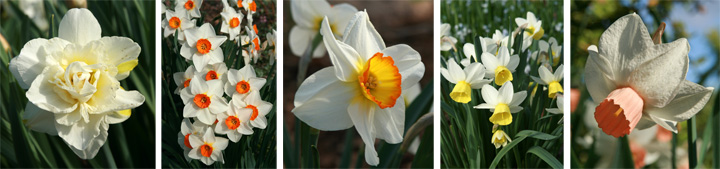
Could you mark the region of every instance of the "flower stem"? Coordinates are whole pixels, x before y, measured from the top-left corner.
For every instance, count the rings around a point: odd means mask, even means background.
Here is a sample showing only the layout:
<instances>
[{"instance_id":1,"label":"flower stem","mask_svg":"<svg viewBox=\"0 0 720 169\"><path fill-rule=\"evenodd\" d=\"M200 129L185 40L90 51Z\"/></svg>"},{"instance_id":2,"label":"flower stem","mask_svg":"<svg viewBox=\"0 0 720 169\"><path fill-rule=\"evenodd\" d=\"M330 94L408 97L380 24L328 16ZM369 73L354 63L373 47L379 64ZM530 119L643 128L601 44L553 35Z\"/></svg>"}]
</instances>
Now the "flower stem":
<instances>
[{"instance_id":1,"label":"flower stem","mask_svg":"<svg viewBox=\"0 0 720 169\"><path fill-rule=\"evenodd\" d=\"M694 169L697 165L697 153L696 142L697 136L696 125L696 121L695 117L693 117L688 120L688 135L689 163L689 167Z\"/></svg>"},{"instance_id":2,"label":"flower stem","mask_svg":"<svg viewBox=\"0 0 720 169\"><path fill-rule=\"evenodd\" d=\"M418 136L420 132L424 131L426 127L432 125L434 116L432 112L429 112L420 117L407 131L402 143L402 144L399 150L399 151L401 155L403 151L404 153L408 147L412 142L414 138ZM429 134L433 134L431 133L426 133Z\"/></svg>"},{"instance_id":3,"label":"flower stem","mask_svg":"<svg viewBox=\"0 0 720 169\"><path fill-rule=\"evenodd\" d=\"M313 55L314 51L317 47L322 41L322 37L320 33L319 33L314 36L314 37L311 44L308 47L305 51L298 64L299 64L298 72L297 77L297 86L300 86L306 77L308 67Z\"/></svg>"}]
</instances>

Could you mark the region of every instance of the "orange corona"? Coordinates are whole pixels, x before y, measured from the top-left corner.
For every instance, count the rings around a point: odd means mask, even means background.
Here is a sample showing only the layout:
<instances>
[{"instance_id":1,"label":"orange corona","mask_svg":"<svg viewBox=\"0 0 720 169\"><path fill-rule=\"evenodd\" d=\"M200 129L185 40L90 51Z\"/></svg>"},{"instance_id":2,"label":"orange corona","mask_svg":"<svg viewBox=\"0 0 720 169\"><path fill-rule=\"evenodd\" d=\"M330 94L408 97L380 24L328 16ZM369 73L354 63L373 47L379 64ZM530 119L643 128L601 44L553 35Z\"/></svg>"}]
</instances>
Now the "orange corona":
<instances>
[{"instance_id":1,"label":"orange corona","mask_svg":"<svg viewBox=\"0 0 720 169\"><path fill-rule=\"evenodd\" d=\"M205 94L198 94L194 97L193 101L197 106L201 108L205 108L209 107L209 106L211 102L210 97Z\"/></svg>"},{"instance_id":2,"label":"orange corona","mask_svg":"<svg viewBox=\"0 0 720 169\"><path fill-rule=\"evenodd\" d=\"M239 82L236 85L236 90L239 94L243 94L247 93L250 89L250 87L249 83L244 80Z\"/></svg>"},{"instance_id":3,"label":"orange corona","mask_svg":"<svg viewBox=\"0 0 720 169\"><path fill-rule=\"evenodd\" d=\"M394 64L393 58L389 56L383 57L383 54L378 52L373 57L369 59L358 77L359 82L363 95L370 100L378 104L379 108L383 108L393 107L402 92L401 83L402 78L397 67Z\"/></svg>"},{"instance_id":4,"label":"orange corona","mask_svg":"<svg viewBox=\"0 0 720 169\"><path fill-rule=\"evenodd\" d=\"M190 10L196 7L195 6L195 5L193 1L191 0L187 1L184 5L184 7L186 10Z\"/></svg>"},{"instance_id":5,"label":"orange corona","mask_svg":"<svg viewBox=\"0 0 720 169\"><path fill-rule=\"evenodd\" d=\"M236 17L232 18L229 22L229 26L232 28L237 28L235 27L239 26L240 22L238 18Z\"/></svg>"},{"instance_id":6,"label":"orange corona","mask_svg":"<svg viewBox=\"0 0 720 169\"><path fill-rule=\"evenodd\" d=\"M235 116L229 116L225 121L226 127L227 125L230 130L234 130L238 128L240 124L241 121Z\"/></svg>"},{"instance_id":7,"label":"orange corona","mask_svg":"<svg viewBox=\"0 0 720 169\"><path fill-rule=\"evenodd\" d=\"M189 141L189 137L191 134L189 133L185 135L184 142L185 146L191 149L192 149L192 147Z\"/></svg>"},{"instance_id":8,"label":"orange corona","mask_svg":"<svg viewBox=\"0 0 720 169\"><path fill-rule=\"evenodd\" d=\"M175 29L179 28L181 24L181 20L177 17L174 17L170 18L169 22L169 26L174 29Z\"/></svg>"},{"instance_id":9,"label":"orange corona","mask_svg":"<svg viewBox=\"0 0 720 169\"><path fill-rule=\"evenodd\" d=\"M252 105L248 105L244 108L247 108L252 109L253 112L250 118L250 120L254 121L257 117L259 113L259 112L256 106Z\"/></svg>"},{"instance_id":10,"label":"orange corona","mask_svg":"<svg viewBox=\"0 0 720 169\"><path fill-rule=\"evenodd\" d=\"M201 144L200 149L201 155L205 157L210 157L212 153L213 149L214 148L210 145L206 143L202 145Z\"/></svg>"},{"instance_id":11,"label":"orange corona","mask_svg":"<svg viewBox=\"0 0 720 169\"><path fill-rule=\"evenodd\" d=\"M196 47L199 53L204 54L205 54L209 53L212 47L212 45L209 40L205 39L199 39L196 44Z\"/></svg>"},{"instance_id":12,"label":"orange corona","mask_svg":"<svg viewBox=\"0 0 720 169\"><path fill-rule=\"evenodd\" d=\"M218 79L218 75L216 71L210 70L206 75L205 77L206 81Z\"/></svg>"}]
</instances>

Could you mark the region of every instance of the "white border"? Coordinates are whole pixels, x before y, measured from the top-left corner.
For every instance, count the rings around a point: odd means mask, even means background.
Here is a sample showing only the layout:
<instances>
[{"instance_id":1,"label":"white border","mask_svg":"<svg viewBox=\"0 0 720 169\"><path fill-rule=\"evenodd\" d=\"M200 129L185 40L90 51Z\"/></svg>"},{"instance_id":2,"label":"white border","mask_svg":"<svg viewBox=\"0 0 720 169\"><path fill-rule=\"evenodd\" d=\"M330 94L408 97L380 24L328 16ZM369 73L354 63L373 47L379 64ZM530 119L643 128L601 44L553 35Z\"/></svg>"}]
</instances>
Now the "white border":
<instances>
[{"instance_id":1,"label":"white border","mask_svg":"<svg viewBox=\"0 0 720 169\"><path fill-rule=\"evenodd\" d=\"M433 123L433 137L434 143L433 147L434 151L433 156L433 168L440 169L441 167L440 163L441 159L441 148L440 141L441 133L440 126L441 122L440 120L442 116L441 110L440 97L440 69L441 66L440 61L441 56L440 54L440 50L433 50L433 86L433 110L434 114ZM433 29L434 37L439 37L440 33L441 23L441 5L441 1L435 0L433 6L433 22L434 20ZM439 38L433 38L433 49L440 49L440 43L441 43Z\"/></svg>"},{"instance_id":2,"label":"white border","mask_svg":"<svg viewBox=\"0 0 720 169\"><path fill-rule=\"evenodd\" d=\"M565 110L563 116L563 123L564 127L563 132L563 169L570 169L571 163L571 150L570 152L571 144L570 128L571 124L570 109L571 105L570 101L572 97L570 95L572 94L571 87L571 70L572 64L569 56L571 51L569 46L572 46L570 34L570 0L563 0L563 35L564 33L563 42L564 46L563 47L564 71L564 89L563 95L569 99L564 99L564 104L563 109Z\"/></svg>"},{"instance_id":3,"label":"white border","mask_svg":"<svg viewBox=\"0 0 720 169\"><path fill-rule=\"evenodd\" d=\"M161 38L160 38L162 34L160 24L156 21L161 21L162 12L161 8L163 4L162 1L156 1L155 12L155 17L154 22L156 22L154 39L155 41L155 84L155 105L156 110L155 115L155 162L155 168L161 168L162 161L161 160L162 153L161 148L162 133L161 132L162 106L162 84L161 86L162 80L161 76L162 72L161 69L162 53Z\"/></svg>"},{"instance_id":4,"label":"white border","mask_svg":"<svg viewBox=\"0 0 720 169\"><path fill-rule=\"evenodd\" d=\"M284 75L283 71L284 69L284 29L282 29L284 24L284 4L285 0L276 0L276 21L277 25L276 30L277 45L275 46L276 50L276 66L276 81L278 82L276 85L276 126L276 156L276 168L284 168L284 156L283 152L284 140L283 136L284 128L284 102L283 94L285 84L283 80Z\"/></svg>"}]
</instances>

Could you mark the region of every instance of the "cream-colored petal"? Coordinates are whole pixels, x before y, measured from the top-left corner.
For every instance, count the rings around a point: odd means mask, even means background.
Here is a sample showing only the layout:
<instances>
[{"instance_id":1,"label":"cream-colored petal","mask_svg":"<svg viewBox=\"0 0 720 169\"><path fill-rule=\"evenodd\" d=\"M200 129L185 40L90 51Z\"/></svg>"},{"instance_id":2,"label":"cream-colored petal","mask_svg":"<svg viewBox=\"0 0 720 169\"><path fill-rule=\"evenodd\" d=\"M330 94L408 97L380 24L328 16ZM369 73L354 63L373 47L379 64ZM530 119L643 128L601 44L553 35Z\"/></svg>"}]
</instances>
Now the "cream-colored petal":
<instances>
[{"instance_id":1,"label":"cream-colored petal","mask_svg":"<svg viewBox=\"0 0 720 169\"><path fill-rule=\"evenodd\" d=\"M309 76L302 84L295 95L294 108L292 111L296 117L314 128L326 131L341 130L352 127L353 123L347 113L348 105L357 89L352 86L357 84L348 83L340 81L335 78L335 73L333 67L327 67Z\"/></svg>"},{"instance_id":2,"label":"cream-colored petal","mask_svg":"<svg viewBox=\"0 0 720 169\"><path fill-rule=\"evenodd\" d=\"M97 20L92 13L88 9L80 8L74 8L67 11L67 12L61 21L58 28L58 37L66 40L73 43L83 45L101 38L101 29L100 25Z\"/></svg>"}]
</instances>

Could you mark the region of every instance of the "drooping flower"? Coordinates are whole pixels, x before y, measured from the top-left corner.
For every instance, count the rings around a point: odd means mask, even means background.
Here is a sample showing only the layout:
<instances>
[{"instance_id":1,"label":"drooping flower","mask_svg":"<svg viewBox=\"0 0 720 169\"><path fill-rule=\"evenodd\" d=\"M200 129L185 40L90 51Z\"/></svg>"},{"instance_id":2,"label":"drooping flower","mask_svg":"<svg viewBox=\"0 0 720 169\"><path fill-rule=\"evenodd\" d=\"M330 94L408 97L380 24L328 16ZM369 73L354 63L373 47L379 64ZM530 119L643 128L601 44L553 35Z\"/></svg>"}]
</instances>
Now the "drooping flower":
<instances>
[{"instance_id":1,"label":"drooping flower","mask_svg":"<svg viewBox=\"0 0 720 169\"><path fill-rule=\"evenodd\" d=\"M540 26L542 26L542 21L538 20L532 12L527 12L527 17L525 18L515 18L515 23L516 21L517 26L521 27L526 24L525 30L523 33L523 40L522 49L523 51L529 47L532 43L532 40L538 40L542 37L544 33L544 29Z\"/></svg>"},{"instance_id":2,"label":"drooping flower","mask_svg":"<svg viewBox=\"0 0 720 169\"><path fill-rule=\"evenodd\" d=\"M222 152L228 145L228 139L221 137L215 137L213 132L211 128L207 128L202 137L194 135L190 135L189 140L190 144L193 149L189 153L189 157L193 159L197 159L201 161L206 165L212 165L216 160L224 164L224 160Z\"/></svg>"},{"instance_id":3,"label":"drooping flower","mask_svg":"<svg viewBox=\"0 0 720 169\"><path fill-rule=\"evenodd\" d=\"M346 29L344 41L335 40L328 18L324 19L321 30L329 55L334 66L324 68L308 77L299 88L295 96L293 112L298 118L312 127L321 130L342 130L355 126L363 141L367 145L365 149L365 158L367 163L374 166L379 164L379 159L374 147L375 138L383 139L389 143L394 144L402 142L405 108L405 103L401 94L418 82L423 75L425 68L420 59L420 54L409 46L402 44L385 48L385 44L373 26L365 12L357 12L350 27Z\"/></svg>"},{"instance_id":4,"label":"drooping flower","mask_svg":"<svg viewBox=\"0 0 720 169\"><path fill-rule=\"evenodd\" d=\"M186 70L185 72L177 72L173 74L173 78L176 85L178 86L174 92L176 94L180 94L180 91L185 88L186 88L190 85L190 81L191 81L194 76L195 78L196 71L195 67L192 65L190 65Z\"/></svg>"},{"instance_id":5,"label":"drooping flower","mask_svg":"<svg viewBox=\"0 0 720 169\"><path fill-rule=\"evenodd\" d=\"M253 134L252 126L250 124L250 120L253 113L253 109L248 109L240 105L236 99L231 100L229 109L226 112L217 114L217 119L218 123L214 128L216 133L222 134L226 134L232 142L238 142L242 135L248 135Z\"/></svg>"},{"instance_id":6,"label":"drooping flower","mask_svg":"<svg viewBox=\"0 0 720 169\"><path fill-rule=\"evenodd\" d=\"M478 61L475 49L475 45L471 43L466 43L463 45L463 49L464 55L467 57L460 61L463 66L467 66L470 65L471 62L478 62Z\"/></svg>"},{"instance_id":7,"label":"drooping flower","mask_svg":"<svg viewBox=\"0 0 720 169\"><path fill-rule=\"evenodd\" d=\"M127 37L101 37L101 26L90 11L86 9L69 9L59 24L58 38L46 39L37 38L27 42L21 50L19 55L10 61L9 69L17 80L21 87L28 90L25 95L29 101L23 116L25 120L31 122L28 126L32 130L60 136L81 159L90 159L94 157L107 139L109 124L119 123L127 119L130 115L130 109L140 106L146 100L138 91L126 91L120 85L119 81L129 76L130 71L138 64L137 58L140 52L140 46Z\"/></svg>"},{"instance_id":8,"label":"drooping flower","mask_svg":"<svg viewBox=\"0 0 720 169\"><path fill-rule=\"evenodd\" d=\"M188 16L190 18L197 18L201 17L200 12L201 5L203 1L204 0L177 0L176 3L176 8L174 9L178 9L185 10L185 12ZM178 10L174 11L177 12L178 12ZM177 8L180 7L182 8Z\"/></svg>"},{"instance_id":9,"label":"drooping flower","mask_svg":"<svg viewBox=\"0 0 720 169\"><path fill-rule=\"evenodd\" d=\"M227 95L234 97L234 95L239 95L243 98L248 95L251 91L258 91L266 84L266 79L256 77L256 73L251 65L247 65L242 68L238 70L230 69L227 74L227 82L224 86L224 90Z\"/></svg>"},{"instance_id":10,"label":"drooping flower","mask_svg":"<svg viewBox=\"0 0 720 169\"><path fill-rule=\"evenodd\" d=\"M647 29L639 16L633 13L622 17L616 21L601 35L598 46L590 46L588 50L590 54L585 69L586 82L587 88L594 102L599 104L595 110L595 119L604 132L615 137L627 135L635 128L643 129L657 124L673 132L677 132L676 124L692 117L702 109L709 99L713 89L712 87L704 87L695 83L685 80L689 62L688 55L690 47L686 39L682 38L670 43L655 45L651 39Z\"/></svg>"},{"instance_id":11,"label":"drooping flower","mask_svg":"<svg viewBox=\"0 0 720 169\"><path fill-rule=\"evenodd\" d=\"M251 126L263 129L267 126L267 120L265 116L271 111L273 105L271 103L263 101L260 95L259 91L251 91L247 96L243 97L239 95L233 95L233 104L236 104L239 108L249 110L250 114L251 113L249 121Z\"/></svg>"},{"instance_id":12,"label":"drooping flower","mask_svg":"<svg viewBox=\"0 0 720 169\"><path fill-rule=\"evenodd\" d=\"M493 87L489 85L483 86L481 90L482 96L485 102L473 107L476 109L488 109L494 113L488 120L494 124L501 125L509 125L512 121L512 117L511 113L516 113L524 109L520 105L525 99L527 95L526 91L522 91L515 93L511 82L506 82L498 91Z\"/></svg>"},{"instance_id":13,"label":"drooping flower","mask_svg":"<svg viewBox=\"0 0 720 169\"><path fill-rule=\"evenodd\" d=\"M546 108L546 112L547 111L554 114L558 114L562 115L564 112L564 107L563 109L564 103L564 99L563 95L557 95L556 99L557 98L556 102L557 108ZM558 123L561 123L563 118L562 116Z\"/></svg>"},{"instance_id":14,"label":"drooping flower","mask_svg":"<svg viewBox=\"0 0 720 169\"><path fill-rule=\"evenodd\" d=\"M256 63L260 56L261 44L259 36L257 36L258 31L256 25L253 25L252 28L248 26L246 28L246 32L249 32L248 33L247 37L243 37L243 39L248 40L245 44L250 43L249 50L243 50L242 53L245 63L246 64L250 64L251 59L252 60Z\"/></svg>"},{"instance_id":15,"label":"drooping flower","mask_svg":"<svg viewBox=\"0 0 720 169\"><path fill-rule=\"evenodd\" d=\"M186 14L187 11L182 9L182 6L176 6L174 12L169 10L165 14L165 18L162 23L164 30L164 37L168 37L168 36L177 34L177 38L181 43L185 41L185 35L184 30L191 29L196 27L196 20L189 18L188 14Z\"/></svg>"},{"instance_id":16,"label":"drooping flower","mask_svg":"<svg viewBox=\"0 0 720 169\"><path fill-rule=\"evenodd\" d=\"M532 79L539 84L546 85L548 86L548 97L551 98L555 98L556 94L559 93L563 93L563 88L561 84L561 82L563 78L563 65L561 65L555 70L554 74L550 72L547 67L541 65L539 69L538 67L538 73L539 71L540 78L531 76Z\"/></svg>"},{"instance_id":17,"label":"drooping flower","mask_svg":"<svg viewBox=\"0 0 720 169\"><path fill-rule=\"evenodd\" d=\"M455 59L450 59L447 65L448 68L442 68L441 71L442 76L450 82L456 85L455 86L449 96L455 101L461 103L468 103L472 98L472 89L479 89L493 81L490 79L484 79L485 73L485 69L483 65L476 62L469 65L463 70L454 60Z\"/></svg>"},{"instance_id":18,"label":"drooping flower","mask_svg":"<svg viewBox=\"0 0 720 169\"><path fill-rule=\"evenodd\" d=\"M318 33L321 27L321 23L324 17L328 17L331 30L336 38L342 39L344 30L357 10L354 6L346 3L331 5L325 0L320 0L318 1L290 1L291 11L293 20L297 25L292 27L288 36L289 44L292 53L298 57L302 56L306 49L308 49L312 43L313 39ZM326 49L324 45L321 44L317 46L312 55L315 59L321 57L326 53Z\"/></svg>"},{"instance_id":19,"label":"drooping flower","mask_svg":"<svg viewBox=\"0 0 720 169\"><path fill-rule=\"evenodd\" d=\"M223 97L222 82L221 80L191 80L189 87L182 90L181 93L181 98L185 104L183 111L183 117L189 118L192 117L196 117L205 124L212 125L216 119L216 115L227 110L228 106L226 101ZM197 74L193 79L203 79L205 78Z\"/></svg>"},{"instance_id":20,"label":"drooping flower","mask_svg":"<svg viewBox=\"0 0 720 169\"><path fill-rule=\"evenodd\" d=\"M230 41L234 41L239 36L242 29L243 28L239 25L242 23L243 15L242 13L238 13L234 8L227 6L225 6L223 12L219 13L221 14L223 20L220 32L227 33L229 34L229 39ZM224 5L228 3L223 0Z\"/></svg>"},{"instance_id":21,"label":"drooping flower","mask_svg":"<svg viewBox=\"0 0 720 169\"><path fill-rule=\"evenodd\" d=\"M510 56L509 52L507 48L501 48L499 53L498 53L497 57L489 53L485 52L482 53L481 58L482 62L486 69L486 77L490 78L494 78L496 85L502 85L506 82L512 81L513 77L512 73L514 72L517 67L519 63L519 57L517 54Z\"/></svg>"},{"instance_id":22,"label":"drooping flower","mask_svg":"<svg viewBox=\"0 0 720 169\"><path fill-rule=\"evenodd\" d=\"M491 143L492 143L495 145L496 149L498 149L507 145L508 143L512 142L511 138L502 130L498 129L494 131L493 132Z\"/></svg>"},{"instance_id":23,"label":"drooping flower","mask_svg":"<svg viewBox=\"0 0 720 169\"><path fill-rule=\"evenodd\" d=\"M194 65L197 70L203 70L206 65L220 63L224 61L223 52L222 50L218 50L223 43L228 39L224 36L217 36L213 28L209 23L206 23L201 26L202 27L185 30L186 41L181 48L180 53L183 57L189 60L192 60Z\"/></svg>"},{"instance_id":24,"label":"drooping flower","mask_svg":"<svg viewBox=\"0 0 720 169\"><path fill-rule=\"evenodd\" d=\"M189 119L185 118L181 123L181 130L178 134L178 143L180 147L182 147L183 151L183 155L185 156L186 161L190 161L189 153L193 148L190 143L190 136L192 135L200 137L202 137L209 126L201 122L197 121L193 123L191 123Z\"/></svg>"},{"instance_id":25,"label":"drooping flower","mask_svg":"<svg viewBox=\"0 0 720 169\"><path fill-rule=\"evenodd\" d=\"M440 36L441 42L441 51L448 51L453 48L453 47L457 42L458 40L455 38L451 36L450 29L451 26L449 24L445 23L444 22L441 26L441 38Z\"/></svg>"}]
</instances>

